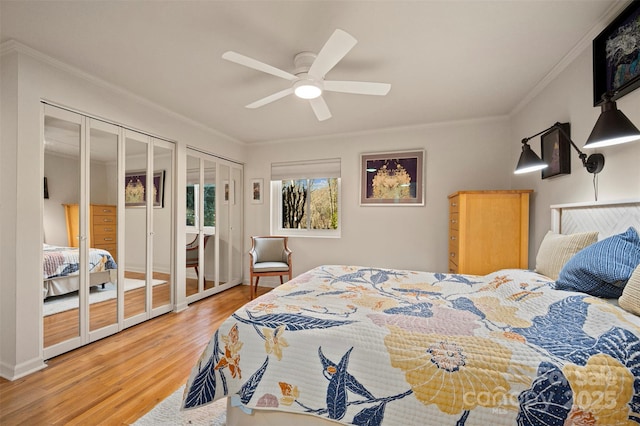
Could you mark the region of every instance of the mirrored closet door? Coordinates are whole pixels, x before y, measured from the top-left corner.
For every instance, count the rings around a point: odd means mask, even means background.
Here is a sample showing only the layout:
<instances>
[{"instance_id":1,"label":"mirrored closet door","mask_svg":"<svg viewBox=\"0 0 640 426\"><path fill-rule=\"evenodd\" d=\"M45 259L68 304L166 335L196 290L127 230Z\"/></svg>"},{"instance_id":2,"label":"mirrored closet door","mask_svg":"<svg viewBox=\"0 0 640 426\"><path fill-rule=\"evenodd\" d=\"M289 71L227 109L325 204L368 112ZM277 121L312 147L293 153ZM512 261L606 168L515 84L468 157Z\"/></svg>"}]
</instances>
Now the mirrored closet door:
<instances>
[{"instance_id":1,"label":"mirrored closet door","mask_svg":"<svg viewBox=\"0 0 640 426\"><path fill-rule=\"evenodd\" d=\"M174 144L126 129L125 134L124 211L124 265L124 310L125 326L133 325L171 310L172 306L172 266L173 226L172 201Z\"/></svg>"},{"instance_id":2,"label":"mirrored closet door","mask_svg":"<svg viewBox=\"0 0 640 426\"><path fill-rule=\"evenodd\" d=\"M112 334L130 326L170 311L174 302L173 253L175 223L173 209L174 144L103 121L50 105L44 105L43 132L44 183L43 220L43 338L44 357L49 358Z\"/></svg>"},{"instance_id":3,"label":"mirrored closet door","mask_svg":"<svg viewBox=\"0 0 640 426\"><path fill-rule=\"evenodd\" d=\"M242 166L190 148L187 153L186 200L186 292L187 302L190 303L228 288L241 282L242 274L242 189L243 170Z\"/></svg>"},{"instance_id":4,"label":"mirrored closet door","mask_svg":"<svg viewBox=\"0 0 640 426\"><path fill-rule=\"evenodd\" d=\"M119 331L118 316L120 302L118 259L118 155L122 131L119 127L45 104L43 133L44 145L43 257L43 346L46 359Z\"/></svg>"}]
</instances>

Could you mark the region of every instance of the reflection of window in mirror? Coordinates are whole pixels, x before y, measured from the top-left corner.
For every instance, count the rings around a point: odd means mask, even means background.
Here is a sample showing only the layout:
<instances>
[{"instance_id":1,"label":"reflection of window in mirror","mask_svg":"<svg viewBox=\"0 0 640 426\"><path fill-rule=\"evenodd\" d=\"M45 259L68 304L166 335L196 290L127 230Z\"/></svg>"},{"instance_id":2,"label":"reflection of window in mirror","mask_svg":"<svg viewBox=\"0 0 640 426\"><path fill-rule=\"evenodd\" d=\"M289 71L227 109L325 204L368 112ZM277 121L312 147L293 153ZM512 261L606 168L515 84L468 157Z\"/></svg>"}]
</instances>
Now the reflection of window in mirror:
<instances>
[{"instance_id":1,"label":"reflection of window in mirror","mask_svg":"<svg viewBox=\"0 0 640 426\"><path fill-rule=\"evenodd\" d=\"M197 214L199 205L197 196L199 184L189 184L186 188L186 226L197 226Z\"/></svg>"}]
</instances>

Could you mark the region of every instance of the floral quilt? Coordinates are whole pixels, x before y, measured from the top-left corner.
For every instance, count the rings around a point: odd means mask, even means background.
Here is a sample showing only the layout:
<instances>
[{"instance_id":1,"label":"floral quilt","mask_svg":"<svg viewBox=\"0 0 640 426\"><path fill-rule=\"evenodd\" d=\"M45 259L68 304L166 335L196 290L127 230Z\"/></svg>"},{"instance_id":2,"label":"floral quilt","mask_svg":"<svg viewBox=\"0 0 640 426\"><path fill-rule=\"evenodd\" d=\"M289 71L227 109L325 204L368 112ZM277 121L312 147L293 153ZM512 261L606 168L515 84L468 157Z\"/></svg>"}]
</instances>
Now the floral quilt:
<instances>
[{"instance_id":1,"label":"floral quilt","mask_svg":"<svg viewBox=\"0 0 640 426\"><path fill-rule=\"evenodd\" d=\"M553 289L550 278L525 270L501 270L485 276L457 275L351 266L321 266L301 275L240 308L219 327L190 375L183 398L183 409L194 408L233 394L249 409L267 409L318 416L348 425L640 425L640 319L605 300L578 293Z\"/></svg>"},{"instance_id":2,"label":"floral quilt","mask_svg":"<svg viewBox=\"0 0 640 426\"><path fill-rule=\"evenodd\" d=\"M71 275L77 275L80 261L78 248L64 247L43 244L43 280ZM107 250L91 248L89 251L89 272L100 272L111 269L117 269L117 266L111 254Z\"/></svg>"}]
</instances>

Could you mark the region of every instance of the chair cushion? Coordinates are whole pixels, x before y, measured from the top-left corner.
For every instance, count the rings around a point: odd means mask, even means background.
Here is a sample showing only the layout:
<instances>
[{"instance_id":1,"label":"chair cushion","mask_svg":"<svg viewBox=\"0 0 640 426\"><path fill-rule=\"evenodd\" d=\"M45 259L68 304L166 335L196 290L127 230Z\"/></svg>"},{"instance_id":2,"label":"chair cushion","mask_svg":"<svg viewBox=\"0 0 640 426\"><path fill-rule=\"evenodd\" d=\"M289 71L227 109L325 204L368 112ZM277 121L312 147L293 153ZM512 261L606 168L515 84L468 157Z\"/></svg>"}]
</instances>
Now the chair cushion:
<instances>
[{"instance_id":1,"label":"chair cushion","mask_svg":"<svg viewBox=\"0 0 640 426\"><path fill-rule=\"evenodd\" d=\"M254 249L255 253L254 260L255 263L270 262L286 262L287 261L284 249L284 238L255 238Z\"/></svg>"},{"instance_id":2,"label":"chair cushion","mask_svg":"<svg viewBox=\"0 0 640 426\"><path fill-rule=\"evenodd\" d=\"M253 266L254 273L271 272L288 272L289 268L288 263L278 262L261 262L259 263L255 263Z\"/></svg>"}]
</instances>

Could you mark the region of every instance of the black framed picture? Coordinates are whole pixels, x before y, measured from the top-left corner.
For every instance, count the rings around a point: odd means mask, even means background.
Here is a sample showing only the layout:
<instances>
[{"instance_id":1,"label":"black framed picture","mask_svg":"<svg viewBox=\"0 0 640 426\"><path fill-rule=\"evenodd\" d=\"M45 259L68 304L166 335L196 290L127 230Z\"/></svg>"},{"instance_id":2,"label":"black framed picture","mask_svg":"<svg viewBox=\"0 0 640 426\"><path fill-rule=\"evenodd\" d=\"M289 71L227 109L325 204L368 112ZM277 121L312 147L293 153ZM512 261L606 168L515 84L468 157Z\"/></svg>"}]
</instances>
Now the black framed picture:
<instances>
[{"instance_id":1,"label":"black framed picture","mask_svg":"<svg viewBox=\"0 0 640 426\"><path fill-rule=\"evenodd\" d=\"M570 140L558 129L554 128L541 136L541 146L542 160L549 166L541 170L542 179L563 175L570 174L571 170L570 154L571 154ZM562 123L561 126L566 135L570 137L570 123Z\"/></svg>"},{"instance_id":2,"label":"black framed picture","mask_svg":"<svg viewBox=\"0 0 640 426\"><path fill-rule=\"evenodd\" d=\"M600 105L603 101L602 96L607 93L615 100L640 87L640 0L634 0L622 13L593 40L593 76L594 106Z\"/></svg>"}]
</instances>

